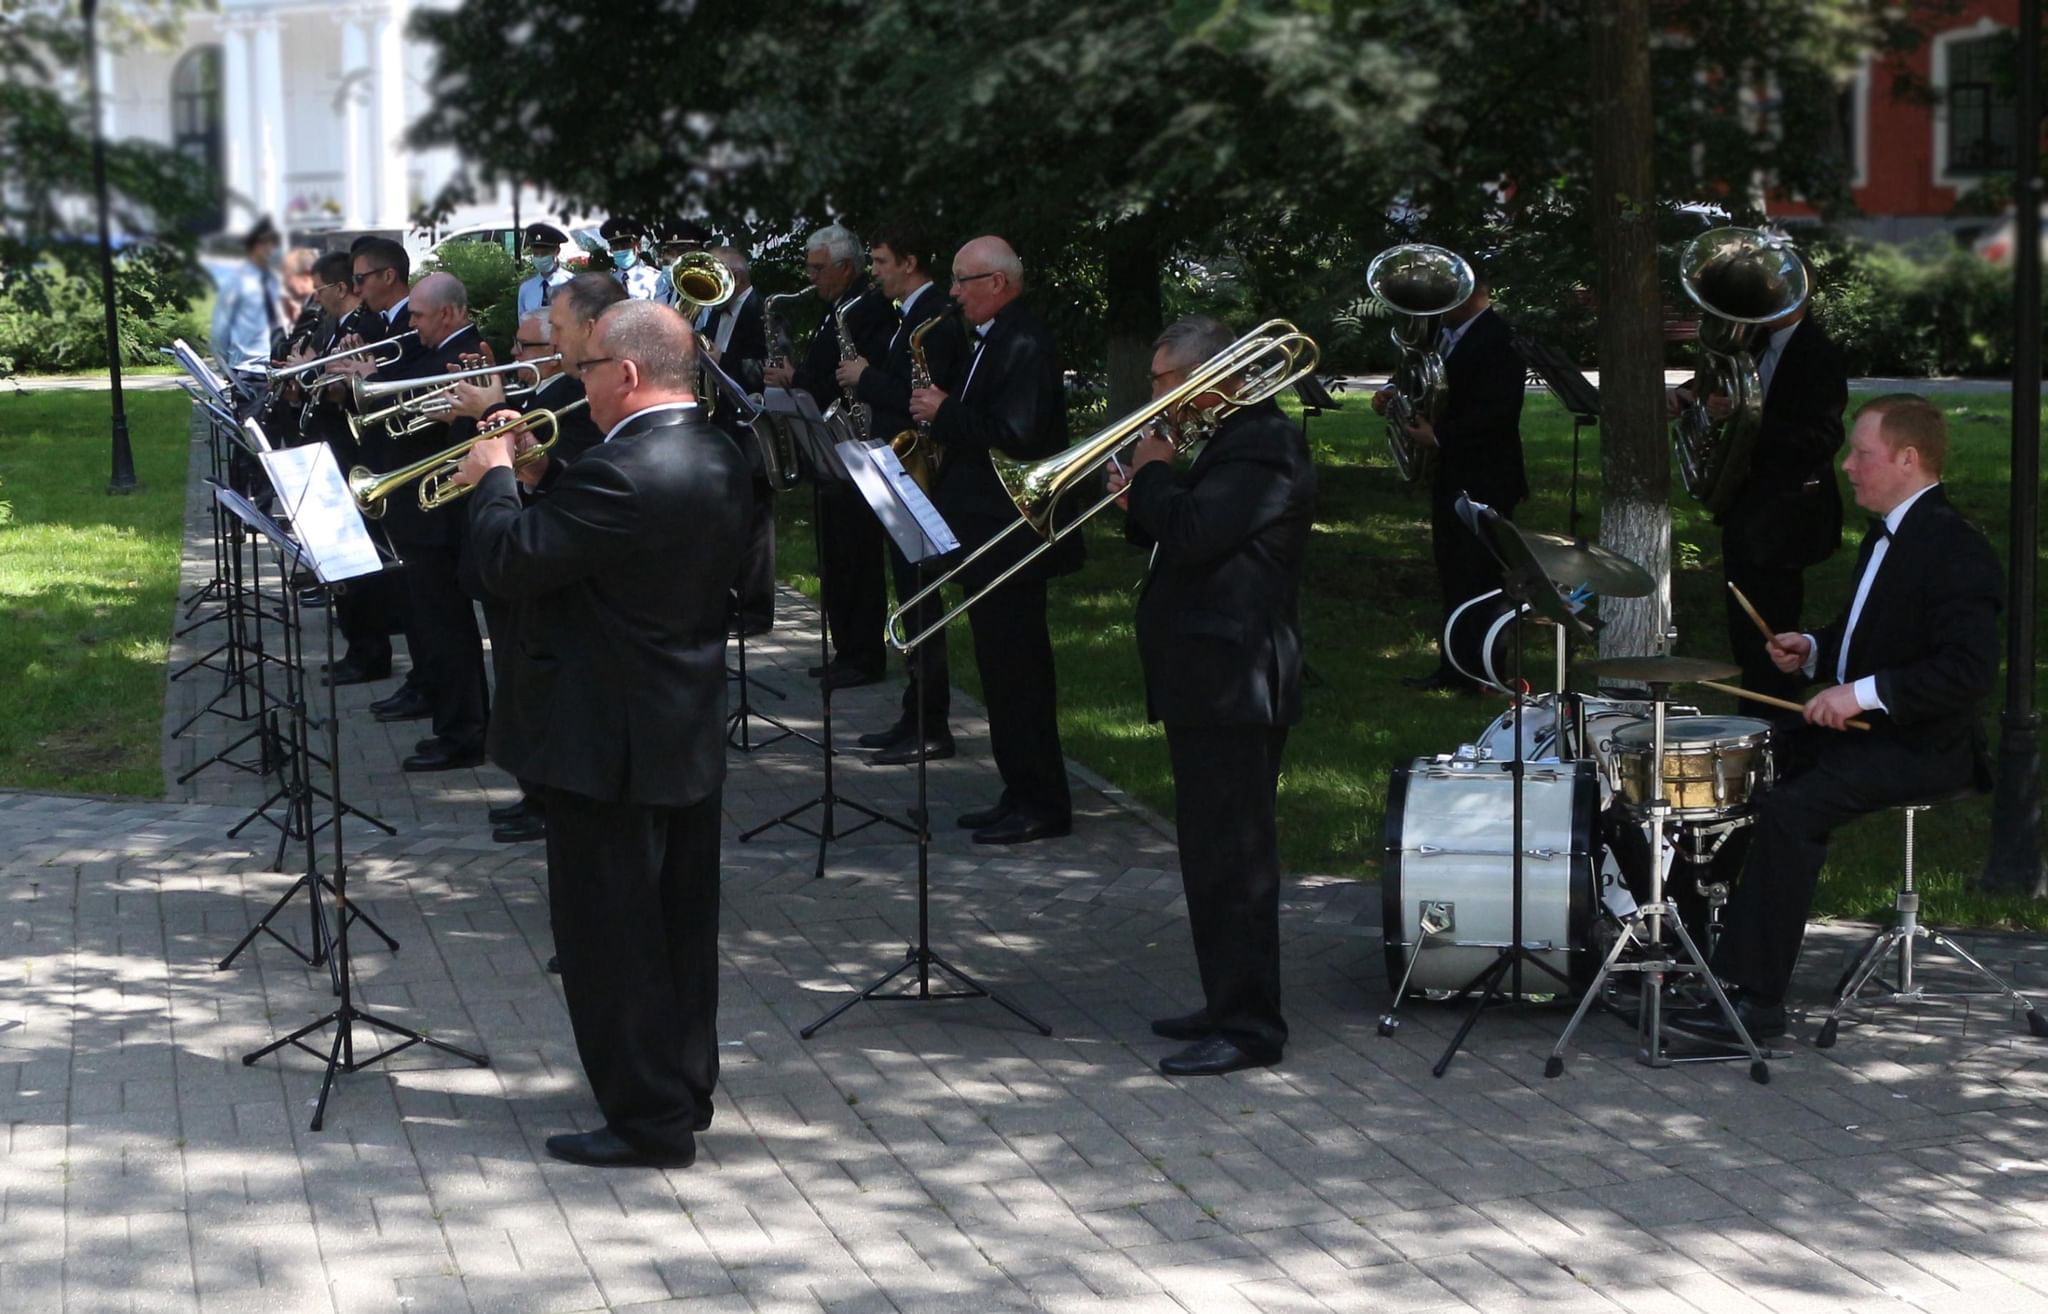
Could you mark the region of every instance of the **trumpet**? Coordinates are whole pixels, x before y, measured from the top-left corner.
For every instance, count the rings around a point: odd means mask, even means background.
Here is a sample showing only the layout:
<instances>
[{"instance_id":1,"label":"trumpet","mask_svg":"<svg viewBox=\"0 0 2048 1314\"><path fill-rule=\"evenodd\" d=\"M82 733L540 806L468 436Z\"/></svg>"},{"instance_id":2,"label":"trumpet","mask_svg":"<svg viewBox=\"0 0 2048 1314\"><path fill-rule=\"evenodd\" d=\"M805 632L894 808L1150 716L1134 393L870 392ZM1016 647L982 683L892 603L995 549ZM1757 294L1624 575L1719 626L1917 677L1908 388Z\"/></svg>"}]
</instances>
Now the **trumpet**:
<instances>
[{"instance_id":1,"label":"trumpet","mask_svg":"<svg viewBox=\"0 0 2048 1314\"><path fill-rule=\"evenodd\" d=\"M884 640L902 653L916 648L1117 499L1121 491L1108 491L1073 517L1060 521L1055 517L1061 503L1079 485L1096 477L1120 450L1149 431L1161 432L1181 451L1206 438L1229 413L1264 402L1314 371L1319 361L1319 346L1288 320L1276 318L1259 325L1191 371L1184 383L1062 452L1034 463L993 458L996 474L1015 504L1020 516L896 608L888 617ZM904 637L904 620L928 598L1013 534L1028 528L1043 540L994 578L914 636ZM1213 406L1194 405L1205 394L1218 398Z\"/></svg>"},{"instance_id":2,"label":"trumpet","mask_svg":"<svg viewBox=\"0 0 2048 1314\"><path fill-rule=\"evenodd\" d=\"M588 405L587 397L556 410L536 410L487 431L483 431L440 452L381 475L360 466L351 469L346 482L360 512L369 519L382 518L390 494L407 484L419 480L418 501L423 512L437 509L469 493L474 486L454 484L451 478L471 449L480 441L545 427L548 436L533 447L516 453L514 467L524 467L545 456L559 437L561 419Z\"/></svg>"},{"instance_id":3,"label":"trumpet","mask_svg":"<svg viewBox=\"0 0 2048 1314\"><path fill-rule=\"evenodd\" d=\"M352 379L351 393L359 409L372 401L392 397L399 398L392 405L350 416L351 433L360 441L370 425L389 425L399 415L415 417L406 424L392 428L393 433L412 433L444 422L454 403L448 391L456 383L489 377L510 377L524 370L532 375L530 383L507 386L507 399L528 395L537 390L543 378L542 367L562 360L559 352L553 356L437 375L376 382Z\"/></svg>"},{"instance_id":4,"label":"trumpet","mask_svg":"<svg viewBox=\"0 0 2048 1314\"><path fill-rule=\"evenodd\" d=\"M394 364L404 355L404 341L418 336L417 330L407 330L388 339L337 352L296 365L279 368L262 367L263 372L273 388L339 361L368 352L373 353L372 361L379 369ZM325 386L353 376L333 374L319 376L304 385L310 390ZM388 349L389 356L382 354Z\"/></svg>"}]
</instances>

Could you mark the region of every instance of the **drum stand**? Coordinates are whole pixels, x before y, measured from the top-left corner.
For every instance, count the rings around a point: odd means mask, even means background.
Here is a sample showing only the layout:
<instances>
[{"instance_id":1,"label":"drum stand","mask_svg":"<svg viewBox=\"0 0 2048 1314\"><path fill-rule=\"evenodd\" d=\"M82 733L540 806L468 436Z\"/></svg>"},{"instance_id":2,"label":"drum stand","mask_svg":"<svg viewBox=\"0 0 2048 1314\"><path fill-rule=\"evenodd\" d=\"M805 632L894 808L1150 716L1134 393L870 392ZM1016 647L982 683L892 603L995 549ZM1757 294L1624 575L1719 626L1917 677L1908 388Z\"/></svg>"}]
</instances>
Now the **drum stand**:
<instances>
[{"instance_id":1,"label":"drum stand","mask_svg":"<svg viewBox=\"0 0 2048 1314\"><path fill-rule=\"evenodd\" d=\"M1651 762L1655 764L1657 784L1643 822L1650 853L1650 899L1625 918L1618 936L1546 1061L1545 1077L1556 1078L1565 1070L1564 1054L1575 1031L1598 1000L1609 977L1619 972L1642 973L1644 986L1639 992L1636 1061L1650 1067L1667 1067L1676 1063L1728 1061L1748 1057L1752 1081L1767 1085L1770 1075L1765 1053L1757 1046L1672 905L1665 900L1663 845L1671 808L1661 786L1665 746L1665 712L1670 687L1666 684L1650 684L1653 731ZM1662 1008L1664 980L1673 974L1696 974L1704 981L1714 1001L1740 1041L1740 1051L1673 1057L1665 1051ZM1664 932L1667 917L1683 954L1673 959ZM1641 951L1638 959L1623 964L1620 954L1633 944ZM1518 939L1521 889L1516 890Z\"/></svg>"}]
</instances>

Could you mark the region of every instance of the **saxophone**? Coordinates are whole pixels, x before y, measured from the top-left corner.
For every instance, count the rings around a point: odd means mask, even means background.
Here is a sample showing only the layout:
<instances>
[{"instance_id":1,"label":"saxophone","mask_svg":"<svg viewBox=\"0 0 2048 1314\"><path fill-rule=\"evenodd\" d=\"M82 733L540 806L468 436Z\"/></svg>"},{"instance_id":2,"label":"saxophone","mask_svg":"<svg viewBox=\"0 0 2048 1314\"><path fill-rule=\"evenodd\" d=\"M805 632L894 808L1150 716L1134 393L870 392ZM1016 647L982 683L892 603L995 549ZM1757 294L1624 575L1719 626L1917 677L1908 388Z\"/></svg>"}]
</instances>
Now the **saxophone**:
<instances>
[{"instance_id":1,"label":"saxophone","mask_svg":"<svg viewBox=\"0 0 2048 1314\"><path fill-rule=\"evenodd\" d=\"M889 443L911 478L928 495L943 461L944 452L933 437L930 422L920 421L895 435ZM913 391L933 387L933 380L921 340L939 323L942 315L935 315L918 326L909 336L909 349L911 357L911 387Z\"/></svg>"},{"instance_id":2,"label":"saxophone","mask_svg":"<svg viewBox=\"0 0 2048 1314\"><path fill-rule=\"evenodd\" d=\"M843 414L849 422L855 440L864 443L870 439L872 427L872 407L857 401L852 389L842 389L841 400L832 407L831 411ZM857 358L859 354L848 325L846 309L859 298L850 298L832 309L837 326L837 337L840 362L844 364Z\"/></svg>"}]
</instances>

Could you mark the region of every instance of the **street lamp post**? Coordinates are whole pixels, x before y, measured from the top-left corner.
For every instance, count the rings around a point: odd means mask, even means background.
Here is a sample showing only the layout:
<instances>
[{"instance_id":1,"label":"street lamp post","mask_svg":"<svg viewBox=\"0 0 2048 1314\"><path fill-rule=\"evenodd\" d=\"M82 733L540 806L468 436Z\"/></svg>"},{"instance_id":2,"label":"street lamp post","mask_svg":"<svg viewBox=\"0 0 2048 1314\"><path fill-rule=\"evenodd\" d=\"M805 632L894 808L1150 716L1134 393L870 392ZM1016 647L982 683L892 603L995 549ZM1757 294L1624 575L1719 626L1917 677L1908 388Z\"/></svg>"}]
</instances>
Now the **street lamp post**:
<instances>
[{"instance_id":1,"label":"street lamp post","mask_svg":"<svg viewBox=\"0 0 2048 1314\"><path fill-rule=\"evenodd\" d=\"M82 0L85 27L85 60L88 73L93 175L112 404L112 455L109 493L125 494L139 488L125 414L110 226L96 38L97 0Z\"/></svg>"},{"instance_id":2,"label":"street lamp post","mask_svg":"<svg viewBox=\"0 0 2048 1314\"><path fill-rule=\"evenodd\" d=\"M2039 896L2047 892L2039 833L2042 799L2038 716L2034 696L2036 570L2038 531L2041 370L2041 204L2040 137L2041 15L2038 3L2022 3L2016 90L2015 281L2015 340L2012 395L2009 597L2007 615L2007 695L2002 719L1990 848L1982 882L1988 888Z\"/></svg>"}]
</instances>

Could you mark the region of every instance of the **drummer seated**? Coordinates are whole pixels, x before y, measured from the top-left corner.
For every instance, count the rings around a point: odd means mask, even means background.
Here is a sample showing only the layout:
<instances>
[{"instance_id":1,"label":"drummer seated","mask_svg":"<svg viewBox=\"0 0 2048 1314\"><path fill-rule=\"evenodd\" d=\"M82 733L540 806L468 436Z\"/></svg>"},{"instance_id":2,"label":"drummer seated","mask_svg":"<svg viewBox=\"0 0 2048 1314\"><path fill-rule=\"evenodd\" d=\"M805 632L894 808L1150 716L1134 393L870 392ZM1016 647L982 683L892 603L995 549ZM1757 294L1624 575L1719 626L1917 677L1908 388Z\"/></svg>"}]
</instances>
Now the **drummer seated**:
<instances>
[{"instance_id":1,"label":"drummer seated","mask_svg":"<svg viewBox=\"0 0 2048 1314\"><path fill-rule=\"evenodd\" d=\"M1875 514L1853 577L1857 583L1846 613L1816 634L1776 634L1766 647L1777 669L1830 683L1804 707L1804 721L1780 758L1780 783L1762 797L1749 850L1711 967L1731 988L1739 1016L1754 1039L1785 1034L1785 1002L1831 834L1842 824L1868 813L1988 786L1989 772L1980 713L1996 677L2002 570L1989 541L1950 504L1940 481L1948 442L1941 410L1916 395L1898 394L1875 399L1858 411L1843 468L1859 505ZM1717 1007L1710 1006L1673 1015L1672 1028L1721 1043L1736 1039ZM1868 731L1847 726L1853 718L1868 722Z\"/></svg>"}]
</instances>

